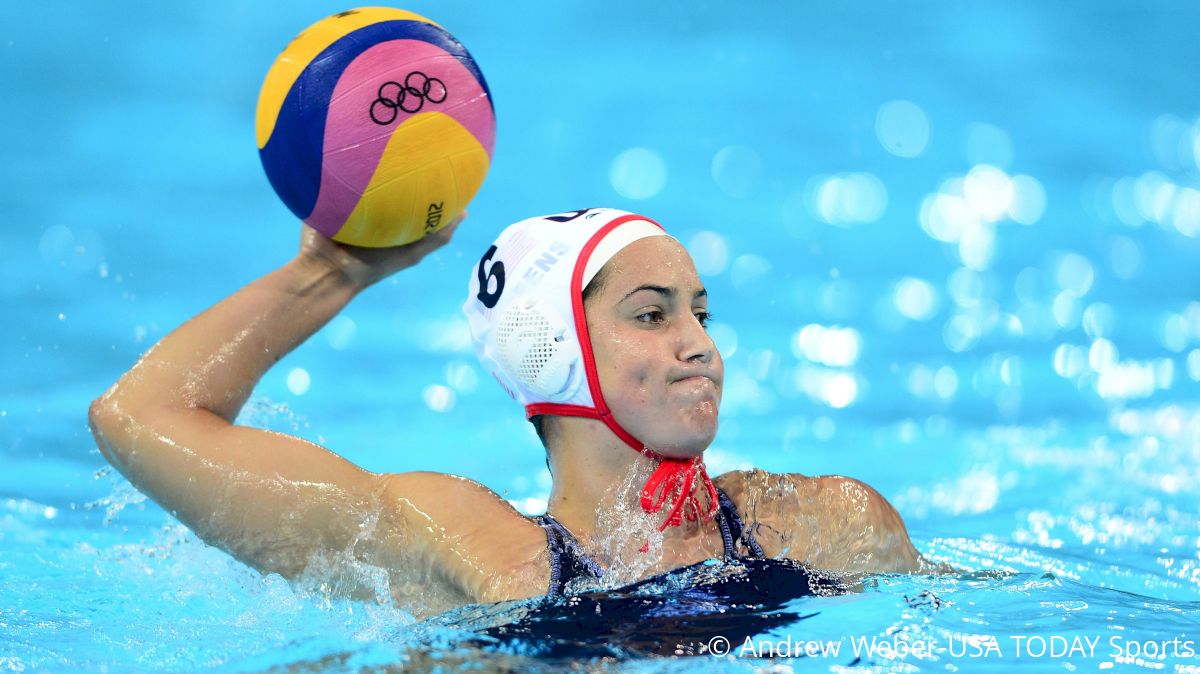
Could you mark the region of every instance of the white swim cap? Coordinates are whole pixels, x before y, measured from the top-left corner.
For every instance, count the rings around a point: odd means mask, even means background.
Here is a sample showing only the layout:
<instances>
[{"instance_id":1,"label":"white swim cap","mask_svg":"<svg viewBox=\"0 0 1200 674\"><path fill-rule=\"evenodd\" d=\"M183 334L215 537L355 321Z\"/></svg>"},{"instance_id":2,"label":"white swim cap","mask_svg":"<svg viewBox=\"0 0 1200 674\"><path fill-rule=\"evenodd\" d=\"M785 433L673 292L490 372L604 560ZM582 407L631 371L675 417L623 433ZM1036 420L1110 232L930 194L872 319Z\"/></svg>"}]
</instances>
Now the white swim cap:
<instances>
[{"instance_id":1,"label":"white swim cap","mask_svg":"<svg viewBox=\"0 0 1200 674\"><path fill-rule=\"evenodd\" d=\"M525 407L528 418L538 414L564 414L572 416L600 416L582 413L582 408L600 412L596 407L606 407L600 394L583 310L582 291L605 263L626 246L645 237L668 236L660 225L642 216L619 210L598 208L526 219L506 227L472 272L465 310L477 355L507 392Z\"/></svg>"},{"instance_id":2,"label":"white swim cap","mask_svg":"<svg viewBox=\"0 0 1200 674\"><path fill-rule=\"evenodd\" d=\"M632 448L661 462L643 490L642 505L647 512L657 512L668 498L674 502L664 527L679 524L684 516L712 518L717 510L717 495L700 458L680 459L663 458L627 431L615 420L601 392L583 305L583 291L605 263L630 244L644 238L668 235L659 224L641 215L613 209L596 208L527 219L508 226L481 258L471 276L465 310L477 356L506 391L525 407L526 418L545 414L599 419ZM703 508L691 492L694 479L699 479L709 497L709 508Z\"/></svg>"}]
</instances>

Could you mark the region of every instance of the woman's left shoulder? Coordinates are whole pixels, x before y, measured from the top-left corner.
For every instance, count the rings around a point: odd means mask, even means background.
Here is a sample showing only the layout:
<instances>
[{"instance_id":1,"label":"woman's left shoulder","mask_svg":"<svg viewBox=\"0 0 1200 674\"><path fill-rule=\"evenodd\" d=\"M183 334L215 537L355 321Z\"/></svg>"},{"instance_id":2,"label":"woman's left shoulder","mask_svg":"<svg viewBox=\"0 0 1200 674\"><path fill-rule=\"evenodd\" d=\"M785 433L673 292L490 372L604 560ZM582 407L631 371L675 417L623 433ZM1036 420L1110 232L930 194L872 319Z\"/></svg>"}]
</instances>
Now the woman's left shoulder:
<instances>
[{"instance_id":1,"label":"woman's left shoulder","mask_svg":"<svg viewBox=\"0 0 1200 674\"><path fill-rule=\"evenodd\" d=\"M713 482L723 489L727 487L736 488L746 485L765 484L798 477L802 478L806 477L797 473L774 473L758 468L731 470L713 478Z\"/></svg>"},{"instance_id":2,"label":"woman's left shoulder","mask_svg":"<svg viewBox=\"0 0 1200 674\"><path fill-rule=\"evenodd\" d=\"M808 476L800 473L774 473L760 469L727 471L713 479L714 484L739 505L749 497L759 500L763 497L793 499L798 496L805 501L823 503L836 506L840 510L847 507L856 507L870 509L890 509L890 505L880 493L869 485L857 479L839 475Z\"/></svg>"},{"instance_id":3,"label":"woman's left shoulder","mask_svg":"<svg viewBox=\"0 0 1200 674\"><path fill-rule=\"evenodd\" d=\"M777 494L781 490L788 490L793 489L797 478L806 479L803 475L774 473L755 468L751 469L730 471L713 478L714 485L726 494L736 505L742 506L748 496L760 496L770 494Z\"/></svg>"},{"instance_id":4,"label":"woman's left shoulder","mask_svg":"<svg viewBox=\"0 0 1200 674\"><path fill-rule=\"evenodd\" d=\"M726 493L754 528L760 544L785 556L831 571L909 571L917 568L920 557L912 546L900 515L878 491L860 480L840 475L808 476L796 473L772 473L761 469L727 472L713 480Z\"/></svg>"},{"instance_id":5,"label":"woman's left shoulder","mask_svg":"<svg viewBox=\"0 0 1200 674\"><path fill-rule=\"evenodd\" d=\"M768 557L792 557L802 561L811 545L815 532L811 518L803 517L802 503L810 500L808 477L800 474L773 473L762 469L729 471L713 479L714 484L726 494Z\"/></svg>"},{"instance_id":6,"label":"woman's left shoulder","mask_svg":"<svg viewBox=\"0 0 1200 674\"><path fill-rule=\"evenodd\" d=\"M811 489L817 496L819 515L825 526L827 556L819 566L854 573L919 572L928 566L912 543L901 515L880 492L860 480L838 475L814 477Z\"/></svg>"},{"instance_id":7,"label":"woman's left shoulder","mask_svg":"<svg viewBox=\"0 0 1200 674\"><path fill-rule=\"evenodd\" d=\"M752 488L756 484L761 485L781 497L786 497L797 509L796 514L814 515L828 522L840 521L849 524L871 523L876 526L885 525L887 529L904 528L895 509L880 492L861 480L841 475L808 476L797 473L772 473L765 471L757 470L739 480L740 484Z\"/></svg>"}]
</instances>

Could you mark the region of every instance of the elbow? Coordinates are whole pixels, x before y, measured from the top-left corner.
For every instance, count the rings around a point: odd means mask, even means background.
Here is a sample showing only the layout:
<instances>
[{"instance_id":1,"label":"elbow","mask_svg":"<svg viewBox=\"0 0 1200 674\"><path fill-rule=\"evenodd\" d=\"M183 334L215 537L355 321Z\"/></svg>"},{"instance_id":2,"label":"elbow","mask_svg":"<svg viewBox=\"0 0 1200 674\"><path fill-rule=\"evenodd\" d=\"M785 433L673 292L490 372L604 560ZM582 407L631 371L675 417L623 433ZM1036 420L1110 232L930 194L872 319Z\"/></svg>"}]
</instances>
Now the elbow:
<instances>
[{"instance_id":1,"label":"elbow","mask_svg":"<svg viewBox=\"0 0 1200 674\"><path fill-rule=\"evenodd\" d=\"M88 410L88 424L94 436L99 440L103 437L115 439L127 434L132 427L135 419L147 419L154 408L146 404L147 396L126 385L124 376L92 401Z\"/></svg>"},{"instance_id":2,"label":"elbow","mask_svg":"<svg viewBox=\"0 0 1200 674\"><path fill-rule=\"evenodd\" d=\"M88 421L89 427L94 434L100 429L105 422L106 414L107 414L105 397L103 395L92 401L88 409Z\"/></svg>"},{"instance_id":3,"label":"elbow","mask_svg":"<svg viewBox=\"0 0 1200 674\"><path fill-rule=\"evenodd\" d=\"M119 407L112 398L110 390L93 400L88 408L88 424L93 434L98 436L110 430L119 414Z\"/></svg>"},{"instance_id":4,"label":"elbow","mask_svg":"<svg viewBox=\"0 0 1200 674\"><path fill-rule=\"evenodd\" d=\"M121 444L118 440L124 427L128 426L128 415L123 412L121 406L110 390L93 400L88 409L88 424L97 446L101 453L110 463L117 465L117 451Z\"/></svg>"},{"instance_id":5,"label":"elbow","mask_svg":"<svg viewBox=\"0 0 1200 674\"><path fill-rule=\"evenodd\" d=\"M113 459L111 455L111 449L106 439L108 434L107 430L111 425L111 419L114 415L111 404L106 400L106 396L102 395L91 402L88 411L88 425L98 448L103 456L111 463Z\"/></svg>"}]
</instances>

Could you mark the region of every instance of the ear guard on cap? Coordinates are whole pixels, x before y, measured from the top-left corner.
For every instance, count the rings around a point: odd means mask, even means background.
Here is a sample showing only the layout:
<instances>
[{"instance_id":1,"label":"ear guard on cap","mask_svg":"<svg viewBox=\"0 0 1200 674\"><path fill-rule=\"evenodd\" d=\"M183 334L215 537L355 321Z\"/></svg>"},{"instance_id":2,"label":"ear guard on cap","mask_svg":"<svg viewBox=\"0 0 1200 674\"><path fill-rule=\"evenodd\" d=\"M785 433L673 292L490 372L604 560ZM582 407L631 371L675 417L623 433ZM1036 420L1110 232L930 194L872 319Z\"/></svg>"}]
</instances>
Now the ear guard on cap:
<instances>
[{"instance_id":1,"label":"ear guard on cap","mask_svg":"<svg viewBox=\"0 0 1200 674\"><path fill-rule=\"evenodd\" d=\"M571 398L581 384L583 377L578 347L573 333L559 313L531 296L514 300L499 318L495 331L495 359L524 386L552 403Z\"/></svg>"},{"instance_id":2,"label":"ear guard on cap","mask_svg":"<svg viewBox=\"0 0 1200 674\"><path fill-rule=\"evenodd\" d=\"M581 293L608 260L633 241L653 236L667 236L662 227L637 214L611 209L596 208L525 219L506 227L476 265L468 282L468 296L463 305L477 356L509 395L524 407L527 417L539 414L602 417L607 410L597 382L592 381L591 347L585 349L586 322Z\"/></svg>"}]
</instances>

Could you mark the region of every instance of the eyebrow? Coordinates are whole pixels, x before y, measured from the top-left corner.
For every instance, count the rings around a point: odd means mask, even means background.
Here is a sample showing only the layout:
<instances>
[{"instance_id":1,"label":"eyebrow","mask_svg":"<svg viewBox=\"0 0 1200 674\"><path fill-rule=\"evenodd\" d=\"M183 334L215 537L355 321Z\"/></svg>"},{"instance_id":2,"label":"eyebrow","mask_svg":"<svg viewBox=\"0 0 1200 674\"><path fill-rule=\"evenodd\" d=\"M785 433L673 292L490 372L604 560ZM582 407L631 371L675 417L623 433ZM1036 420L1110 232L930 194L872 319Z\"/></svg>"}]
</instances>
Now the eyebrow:
<instances>
[{"instance_id":1,"label":"eyebrow","mask_svg":"<svg viewBox=\"0 0 1200 674\"><path fill-rule=\"evenodd\" d=\"M676 295L676 290L673 288L648 284L644 284L634 289L622 298L621 303L636 293L646 290L652 291L669 299L673 299ZM708 293L706 289L702 288L694 294L693 299L697 299L701 297L706 297Z\"/></svg>"}]
</instances>

